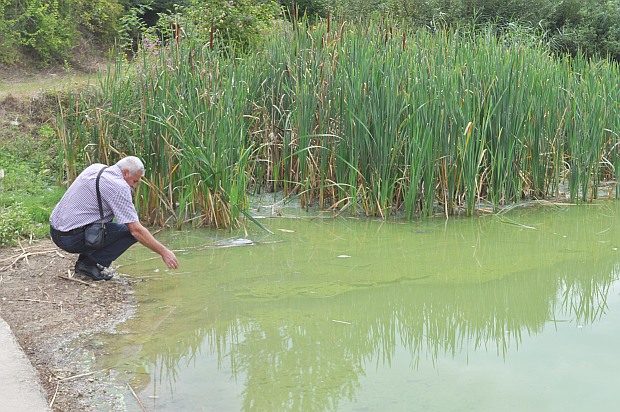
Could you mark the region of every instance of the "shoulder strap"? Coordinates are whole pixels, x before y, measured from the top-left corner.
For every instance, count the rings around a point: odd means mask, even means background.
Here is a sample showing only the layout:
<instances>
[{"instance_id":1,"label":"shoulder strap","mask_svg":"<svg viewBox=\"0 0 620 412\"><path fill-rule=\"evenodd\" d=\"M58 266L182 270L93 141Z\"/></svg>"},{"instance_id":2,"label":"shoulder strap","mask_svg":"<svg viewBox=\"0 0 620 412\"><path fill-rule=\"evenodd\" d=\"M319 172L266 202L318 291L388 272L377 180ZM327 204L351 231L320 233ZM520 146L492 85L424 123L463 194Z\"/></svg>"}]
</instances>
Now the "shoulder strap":
<instances>
[{"instance_id":1,"label":"shoulder strap","mask_svg":"<svg viewBox=\"0 0 620 412\"><path fill-rule=\"evenodd\" d=\"M107 166L101 169L98 174L96 180L96 189L97 197L101 223L103 223L104 217L103 213L101 196L99 187L99 183L101 175L103 172L107 167Z\"/></svg>"}]
</instances>

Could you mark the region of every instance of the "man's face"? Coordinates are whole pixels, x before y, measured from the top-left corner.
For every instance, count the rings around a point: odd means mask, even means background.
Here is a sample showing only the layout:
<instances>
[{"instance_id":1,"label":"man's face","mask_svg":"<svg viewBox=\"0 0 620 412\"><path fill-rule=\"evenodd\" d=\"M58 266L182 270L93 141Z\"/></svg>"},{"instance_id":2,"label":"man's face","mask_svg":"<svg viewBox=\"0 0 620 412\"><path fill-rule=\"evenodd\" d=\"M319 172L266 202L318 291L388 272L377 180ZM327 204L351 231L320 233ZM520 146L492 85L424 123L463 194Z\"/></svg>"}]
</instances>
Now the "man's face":
<instances>
[{"instance_id":1,"label":"man's face","mask_svg":"<svg viewBox=\"0 0 620 412\"><path fill-rule=\"evenodd\" d=\"M134 174L132 174L127 170L123 170L123 175L124 179L131 188L133 190L136 188L139 183L142 176L142 172L138 172Z\"/></svg>"}]
</instances>

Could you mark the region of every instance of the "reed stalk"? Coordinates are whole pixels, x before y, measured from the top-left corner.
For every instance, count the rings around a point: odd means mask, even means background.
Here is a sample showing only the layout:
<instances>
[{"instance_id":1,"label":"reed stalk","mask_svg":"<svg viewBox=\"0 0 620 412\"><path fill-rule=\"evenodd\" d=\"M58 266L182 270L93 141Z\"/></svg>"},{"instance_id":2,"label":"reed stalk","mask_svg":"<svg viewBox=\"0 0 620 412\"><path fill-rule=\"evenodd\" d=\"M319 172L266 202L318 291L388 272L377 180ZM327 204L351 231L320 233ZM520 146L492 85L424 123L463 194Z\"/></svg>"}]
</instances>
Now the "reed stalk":
<instances>
[{"instance_id":1,"label":"reed stalk","mask_svg":"<svg viewBox=\"0 0 620 412\"><path fill-rule=\"evenodd\" d=\"M193 42L191 35L179 41L144 43L138 61L131 65L120 62L102 78L99 90L79 96L64 109L59 125L68 164L74 165L82 159L112 161L125 153L142 156L148 165L147 182L139 192L140 211L155 223L165 224L171 218L178 224L189 221L221 227L234 225L246 207L246 192L283 191L286 196L299 196L303 205L346 210L350 213L384 217L473 214L481 202L497 209L523 200L562 196L565 190L574 203L594 198L601 180L617 180L619 159L618 65L608 61L592 62L583 59L553 58L546 50L495 36L491 30L473 32L470 28L433 33L379 21L364 27L332 21L310 26L298 23L267 39L263 50L239 56Z\"/></svg>"}]
</instances>

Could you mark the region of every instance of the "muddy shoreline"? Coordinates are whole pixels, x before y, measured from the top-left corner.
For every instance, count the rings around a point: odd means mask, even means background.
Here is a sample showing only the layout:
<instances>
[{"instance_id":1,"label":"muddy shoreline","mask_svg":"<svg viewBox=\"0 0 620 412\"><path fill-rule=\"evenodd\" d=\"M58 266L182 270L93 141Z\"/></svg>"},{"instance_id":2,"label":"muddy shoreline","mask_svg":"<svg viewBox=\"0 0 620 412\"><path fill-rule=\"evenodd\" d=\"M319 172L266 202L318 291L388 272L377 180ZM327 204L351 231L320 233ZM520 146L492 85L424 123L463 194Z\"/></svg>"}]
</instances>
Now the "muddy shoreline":
<instances>
[{"instance_id":1,"label":"muddy shoreline","mask_svg":"<svg viewBox=\"0 0 620 412\"><path fill-rule=\"evenodd\" d=\"M76 256L60 250L48 238L15 247L0 248L0 317L8 323L22 349L38 373L41 385L47 394L47 400L53 411L64 412L109 411L123 411L128 400L132 400L131 388L122 386L109 371L92 370L93 362L106 348L89 343L87 348L77 338L102 331L111 331L134 314L136 305L132 289L133 280L128 275L118 274L110 281L96 282L72 274Z\"/></svg>"}]
</instances>

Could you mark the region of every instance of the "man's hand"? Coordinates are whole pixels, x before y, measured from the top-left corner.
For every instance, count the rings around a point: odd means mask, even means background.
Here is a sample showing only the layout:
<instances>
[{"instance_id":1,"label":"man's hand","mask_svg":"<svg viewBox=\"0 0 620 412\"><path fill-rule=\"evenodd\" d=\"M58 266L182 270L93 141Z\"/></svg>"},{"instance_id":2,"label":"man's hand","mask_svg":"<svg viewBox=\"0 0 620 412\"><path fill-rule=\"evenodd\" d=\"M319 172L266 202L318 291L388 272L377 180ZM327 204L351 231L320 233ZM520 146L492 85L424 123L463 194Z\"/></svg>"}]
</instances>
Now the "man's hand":
<instances>
[{"instance_id":1,"label":"man's hand","mask_svg":"<svg viewBox=\"0 0 620 412\"><path fill-rule=\"evenodd\" d=\"M166 247L166 251L164 251L161 255L164 262L168 267L170 269L177 269L179 264L177 259L174 253L168 249Z\"/></svg>"},{"instance_id":2,"label":"man's hand","mask_svg":"<svg viewBox=\"0 0 620 412\"><path fill-rule=\"evenodd\" d=\"M133 236L142 244L160 255L167 266L171 269L177 269L179 265L178 261L174 253L153 237L153 235L139 222L126 223L126 225Z\"/></svg>"}]
</instances>

